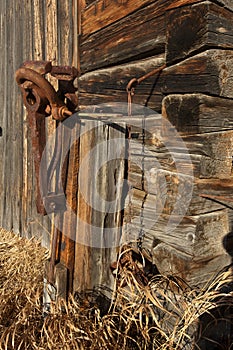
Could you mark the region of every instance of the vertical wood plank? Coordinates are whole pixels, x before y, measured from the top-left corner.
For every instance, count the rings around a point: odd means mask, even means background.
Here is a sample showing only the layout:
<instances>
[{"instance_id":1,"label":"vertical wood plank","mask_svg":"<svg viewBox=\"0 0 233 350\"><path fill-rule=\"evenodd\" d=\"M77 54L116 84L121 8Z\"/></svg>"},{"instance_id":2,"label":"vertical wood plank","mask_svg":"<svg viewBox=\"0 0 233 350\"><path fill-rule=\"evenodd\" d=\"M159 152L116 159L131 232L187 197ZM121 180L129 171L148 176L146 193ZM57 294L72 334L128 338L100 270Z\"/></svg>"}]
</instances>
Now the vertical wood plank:
<instances>
[{"instance_id":1,"label":"vertical wood plank","mask_svg":"<svg viewBox=\"0 0 233 350\"><path fill-rule=\"evenodd\" d=\"M23 143L22 145L23 138L23 134L22 127L23 129L22 106L21 97L18 90L18 86L16 84L9 84L12 92L11 97L9 101L11 109L13 130L12 151L13 173L12 177L14 182L13 187L13 194L12 198L13 204L12 208L13 224L13 231L19 234L21 233L22 229L21 217L22 205L21 197L22 193L22 165ZM21 41L19 40L18 33L21 32L20 23L20 17L21 11L17 2L13 2L12 23L12 49L11 53L12 59L12 70L13 72L19 67L22 55L22 50ZM9 75L11 75L11 79L12 83L13 83L14 75L9 72Z\"/></svg>"},{"instance_id":2,"label":"vertical wood plank","mask_svg":"<svg viewBox=\"0 0 233 350\"><path fill-rule=\"evenodd\" d=\"M59 23L58 23L57 27L58 41L58 63L61 65L71 65L72 63L72 37L73 39L72 32L72 1L68 0L63 0L65 1L58 1L57 13Z\"/></svg>"},{"instance_id":3,"label":"vertical wood plank","mask_svg":"<svg viewBox=\"0 0 233 350\"><path fill-rule=\"evenodd\" d=\"M1 51L2 53L0 62L1 70L1 76L4 82L0 85L1 93L0 98L2 109L2 113L0 114L2 131L2 136L0 140L1 148L2 159L0 167L1 173L1 191L0 195L1 201L0 206L1 224L3 228L6 223L5 217L6 197L6 154L7 132L8 129L7 124L7 120L6 115L7 117L6 104L6 97L5 84L7 80L7 74L6 63L8 58L6 49L7 39L7 20L6 5L6 1L2 1L1 4Z\"/></svg>"},{"instance_id":4,"label":"vertical wood plank","mask_svg":"<svg viewBox=\"0 0 233 350\"><path fill-rule=\"evenodd\" d=\"M73 0L72 3L73 7L72 9L73 29L73 37L72 44L73 48L72 57L72 65L75 66L80 72L80 68L79 49L79 35L81 32L81 15L80 0L74 1L76 0Z\"/></svg>"},{"instance_id":5,"label":"vertical wood plank","mask_svg":"<svg viewBox=\"0 0 233 350\"><path fill-rule=\"evenodd\" d=\"M22 228L22 235L29 237L31 233L30 232L30 222L32 219L32 206L31 201L33 200L32 193L32 181L33 165L33 161L31 152L30 133L27 122L27 113L24 107L22 116L23 118L23 182L22 205L22 219L23 223ZM21 33L29 32L27 36L23 42L22 48L23 50L22 55L22 59L21 63L25 60L30 58L30 54L32 35L31 31L27 24L28 20L28 15L26 11L26 3L23 3L23 7L20 6L22 12L22 16L25 20L22 22L22 26ZM32 52L31 57L32 59ZM30 218L30 220L27 219Z\"/></svg>"},{"instance_id":6,"label":"vertical wood plank","mask_svg":"<svg viewBox=\"0 0 233 350\"><path fill-rule=\"evenodd\" d=\"M71 210L64 212L63 219L63 227L62 231L61 244L60 261L67 267L68 271L68 290L72 292L73 284L74 265L75 257L75 241L76 223L77 201L78 179L79 155L79 140L75 140L75 141L70 147L68 162L68 169L65 173L65 180L66 184L65 188L66 198L67 204ZM72 131L74 140L79 128L79 125L77 124ZM61 168L65 165L61 164ZM64 139L64 143L66 142Z\"/></svg>"},{"instance_id":7,"label":"vertical wood plank","mask_svg":"<svg viewBox=\"0 0 233 350\"><path fill-rule=\"evenodd\" d=\"M34 29L33 27L34 33L34 60L44 60L45 58L45 30L44 32L45 27L44 8L43 10L44 5L43 0L33 0L34 18Z\"/></svg>"},{"instance_id":8,"label":"vertical wood plank","mask_svg":"<svg viewBox=\"0 0 233 350\"><path fill-rule=\"evenodd\" d=\"M113 287L113 279L110 272L110 265L116 258L116 250L118 246L121 235L122 205L122 186L124 178L125 150L125 128L115 128L113 124L108 124L98 121L82 120L81 125L87 128L82 131L80 141L80 160L79 177L78 200L77 225L75 262L75 269L74 290L85 290L100 285L108 287Z\"/></svg>"},{"instance_id":9,"label":"vertical wood plank","mask_svg":"<svg viewBox=\"0 0 233 350\"><path fill-rule=\"evenodd\" d=\"M55 62L56 63L57 63L58 57L58 44L57 29L58 25L57 16L57 0L45 0L46 12L46 33L45 37L46 45L46 60L50 60Z\"/></svg>"},{"instance_id":10,"label":"vertical wood plank","mask_svg":"<svg viewBox=\"0 0 233 350\"><path fill-rule=\"evenodd\" d=\"M10 1L2 0L0 4L0 45L1 51L0 70L2 79L0 100L2 108L0 115L0 126L2 130L0 141L1 162L0 167L0 225L10 230L13 229L17 232L28 237L34 235L43 236L44 243L48 247L50 225L48 218L39 216L36 211L35 202L35 178L33 160L31 149L30 131L27 126L26 113L22 103L21 93L14 79L14 72L25 60L42 59L52 60L56 64L59 60L64 64L69 64L72 60L72 9L75 3L69 0L62 2L55 0L34 0ZM49 122L48 127L48 135L54 132L55 122ZM57 17L61 17L60 22Z\"/></svg>"},{"instance_id":11,"label":"vertical wood plank","mask_svg":"<svg viewBox=\"0 0 233 350\"><path fill-rule=\"evenodd\" d=\"M74 283L73 285L74 291L80 291L91 288L91 259L90 261L91 254L91 250L90 246L80 243L82 235L90 236L90 233L88 229L85 231L85 228L82 223L91 223L91 210L90 206L86 203L83 197L78 190L77 197L77 203L78 209L77 216L76 239L75 254L74 279ZM79 144L79 164L81 164L83 160L88 153L90 151L93 137L90 133L85 133L80 137ZM79 178L82 183L86 186L81 190L87 191L88 183L84 181L83 176L81 179L79 173ZM81 128L80 133L83 132Z\"/></svg>"}]
</instances>

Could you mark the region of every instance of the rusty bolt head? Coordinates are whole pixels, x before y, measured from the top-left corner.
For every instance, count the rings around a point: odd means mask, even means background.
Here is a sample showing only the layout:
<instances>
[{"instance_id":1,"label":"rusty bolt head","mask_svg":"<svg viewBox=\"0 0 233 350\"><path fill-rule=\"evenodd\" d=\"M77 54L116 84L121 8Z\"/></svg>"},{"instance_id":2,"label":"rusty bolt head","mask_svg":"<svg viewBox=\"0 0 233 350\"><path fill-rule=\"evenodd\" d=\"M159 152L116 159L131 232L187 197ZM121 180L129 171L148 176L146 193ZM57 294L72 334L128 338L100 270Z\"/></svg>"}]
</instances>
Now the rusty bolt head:
<instances>
[{"instance_id":1,"label":"rusty bolt head","mask_svg":"<svg viewBox=\"0 0 233 350\"><path fill-rule=\"evenodd\" d=\"M76 68L75 67L65 66L52 66L51 72L50 72L52 76L53 76L59 80L66 80L71 81L78 76L78 72Z\"/></svg>"},{"instance_id":2,"label":"rusty bolt head","mask_svg":"<svg viewBox=\"0 0 233 350\"><path fill-rule=\"evenodd\" d=\"M49 205L49 209L53 211L56 209L56 204L53 200Z\"/></svg>"}]
</instances>

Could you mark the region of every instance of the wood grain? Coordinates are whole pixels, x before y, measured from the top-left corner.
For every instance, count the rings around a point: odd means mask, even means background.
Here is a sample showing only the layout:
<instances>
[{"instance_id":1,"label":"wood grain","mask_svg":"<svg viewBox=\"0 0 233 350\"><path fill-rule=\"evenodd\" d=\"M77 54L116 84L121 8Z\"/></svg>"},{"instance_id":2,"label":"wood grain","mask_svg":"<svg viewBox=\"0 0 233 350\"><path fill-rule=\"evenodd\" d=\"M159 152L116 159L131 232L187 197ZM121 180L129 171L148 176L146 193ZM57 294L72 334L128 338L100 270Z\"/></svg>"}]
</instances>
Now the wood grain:
<instances>
[{"instance_id":1,"label":"wood grain","mask_svg":"<svg viewBox=\"0 0 233 350\"><path fill-rule=\"evenodd\" d=\"M167 68L161 76L162 91L166 94L181 93L201 93L230 98L233 98L232 79L232 73L233 51L231 50L210 49L189 58L177 64Z\"/></svg>"},{"instance_id":2,"label":"wood grain","mask_svg":"<svg viewBox=\"0 0 233 350\"><path fill-rule=\"evenodd\" d=\"M223 209L210 213L193 216L184 216L183 218L177 227L173 228L169 224L169 220L177 221L178 222L180 218L176 216L172 216L163 214L158 216L156 222L154 219L154 225L150 224L148 217L138 218L139 217L132 218L130 223L128 225L128 230L132 230L132 237L138 237L142 227L140 223L142 219L144 229L143 232L145 236L143 242L143 247L151 251L158 243L163 242L176 249L189 255L193 260L200 261L204 261L225 253L225 250L222 243L223 238L229 233L229 221L227 209ZM151 215L155 216L155 212L151 212Z\"/></svg>"},{"instance_id":3,"label":"wood grain","mask_svg":"<svg viewBox=\"0 0 233 350\"><path fill-rule=\"evenodd\" d=\"M232 79L232 64L233 58L232 50L219 50L211 49L191 57L179 63L165 69L161 75L153 76L136 88L134 102L145 105L147 103L148 106L159 111L160 107L155 102L161 103L158 98L162 94L175 94L200 93L229 98L233 98ZM126 95L124 92L130 79L137 77L149 72L160 65L162 65L163 60L161 56L151 58L129 64L120 65L112 68L102 69L84 74L79 80L80 103L82 106L82 95L84 98L84 106L88 101L87 96L93 94L96 101L104 102L105 95L108 101L112 95L112 100L121 101L125 95L124 101L126 101ZM150 105L150 99L153 101Z\"/></svg>"},{"instance_id":4,"label":"wood grain","mask_svg":"<svg viewBox=\"0 0 233 350\"><path fill-rule=\"evenodd\" d=\"M168 125L161 122L162 125L154 126L154 131L140 140L140 135L138 131L133 134L134 138L130 147L130 157L131 167L134 163L136 166L132 169L140 175L141 169L145 169L149 178L154 176L152 170L156 171L160 169L192 175L198 178L226 178L230 176L232 171L231 156L231 146L233 134L232 130L223 132L217 132L183 136L181 139L173 128ZM157 117L150 116L144 119L156 120ZM148 129L147 123L145 123Z\"/></svg>"},{"instance_id":5,"label":"wood grain","mask_svg":"<svg viewBox=\"0 0 233 350\"><path fill-rule=\"evenodd\" d=\"M61 45L58 41L59 22L56 18L58 11L56 1L39 0L15 2L11 0L1 2L0 6L1 28L0 41L1 51L0 70L2 74L1 95L0 99L2 108L0 116L0 125L2 129L2 135L0 139L1 162L0 167L1 178L0 183L0 225L6 228L29 238L33 235L39 237L43 236L42 242L48 249L50 225L48 218L43 218L36 213L35 200L35 180L30 139L30 131L27 125L25 112L22 105L20 90L14 80L14 73L25 60L51 59L57 58L65 64L68 56L72 59L72 44L67 52L66 38L61 38ZM72 37L72 24L70 20L70 11L71 1L66 1L61 4L65 13L69 10L68 14L65 20L61 19L63 24L66 20L66 36ZM63 50L58 48L63 45ZM59 55L64 55L61 59ZM68 29L68 21L70 29Z\"/></svg>"},{"instance_id":6,"label":"wood grain","mask_svg":"<svg viewBox=\"0 0 233 350\"><path fill-rule=\"evenodd\" d=\"M201 3L173 10L168 13L166 23L168 24L166 28L166 59L168 66L187 57L197 52L203 51L208 48L215 48L217 47L227 49L233 49L233 34L232 29L233 13L228 10L207 1Z\"/></svg>"},{"instance_id":7,"label":"wood grain","mask_svg":"<svg viewBox=\"0 0 233 350\"><path fill-rule=\"evenodd\" d=\"M45 52L45 38L44 25L45 25L44 21L45 19L43 13L43 9L44 3L43 5L43 0L34 0L34 31L35 39L34 46L35 44L34 53L34 59L37 60L44 60Z\"/></svg>"},{"instance_id":8,"label":"wood grain","mask_svg":"<svg viewBox=\"0 0 233 350\"><path fill-rule=\"evenodd\" d=\"M159 243L153 250L153 261L156 266L159 266L160 272L161 274L170 275L175 275L185 279L190 285L200 287L205 285L205 283L209 282L210 278L216 275L216 271L220 271L226 266L230 263L230 256L223 252L221 256L217 256L206 261L202 261L198 262L194 261L189 255L174 248L169 245L164 243ZM201 272L201 279L200 276L200 270Z\"/></svg>"},{"instance_id":9,"label":"wood grain","mask_svg":"<svg viewBox=\"0 0 233 350\"><path fill-rule=\"evenodd\" d=\"M165 48L165 16L159 16L157 2L153 2L149 7L144 7L138 11L133 13L128 17L124 17L121 21L113 24L88 36L82 35L80 39L80 49L81 71L82 73L99 68L106 67L133 60L138 58L149 57L156 54L164 52ZM143 40L140 39L143 32Z\"/></svg>"},{"instance_id":10,"label":"wood grain","mask_svg":"<svg viewBox=\"0 0 233 350\"><path fill-rule=\"evenodd\" d=\"M82 13L82 26L81 31L82 35L90 34L111 25L112 23L116 22L125 17L127 17L132 13L137 11L146 6L147 6L154 2L151 0L123 0L122 2L116 1L112 2L109 0L98 0L91 4L86 8L82 5L83 10ZM167 10L201 2L203 0L156 0L157 16L163 15ZM231 0L220 0L218 1L212 1L219 3L224 6L232 10L233 6Z\"/></svg>"},{"instance_id":11,"label":"wood grain","mask_svg":"<svg viewBox=\"0 0 233 350\"><path fill-rule=\"evenodd\" d=\"M69 210L64 212L64 214L61 213L62 219L62 228L60 248L60 261L67 269L68 280L67 290L72 293L73 287L74 273L75 251L75 242L76 222L76 218L74 214L77 210L78 173L79 163L79 140L75 141L72 146L64 133L62 142L64 146L64 149L69 149L69 154L64 154L65 163L60 165L60 176L63 177L64 191L66 198L66 205L69 206ZM79 124L77 124L72 131L75 136L79 129Z\"/></svg>"},{"instance_id":12,"label":"wood grain","mask_svg":"<svg viewBox=\"0 0 233 350\"><path fill-rule=\"evenodd\" d=\"M171 124L175 126L176 129L181 135L206 133L211 132L215 132L233 129L233 101L230 99L214 97L202 94L189 94L179 95L171 94L164 98L162 104L163 116L167 118Z\"/></svg>"},{"instance_id":13,"label":"wood grain","mask_svg":"<svg viewBox=\"0 0 233 350\"><path fill-rule=\"evenodd\" d=\"M167 10L175 8L181 7L192 4L194 4L204 1L202 0L174 0L167 8ZM232 0L210 0L210 2L217 4L221 4L221 6L225 7L231 10L233 9L233 5L231 1Z\"/></svg>"},{"instance_id":14,"label":"wood grain","mask_svg":"<svg viewBox=\"0 0 233 350\"><path fill-rule=\"evenodd\" d=\"M99 285L103 285L110 287L113 283L109 267L111 263L116 257L116 247L118 246L121 232L122 210L122 187L125 171L125 135L122 130L97 120L82 119L81 125L80 152L79 188L78 193L77 228L76 242L75 273L74 289L81 290ZM120 154L114 156L115 152L115 148L120 147Z\"/></svg>"},{"instance_id":15,"label":"wood grain","mask_svg":"<svg viewBox=\"0 0 233 350\"><path fill-rule=\"evenodd\" d=\"M96 70L97 71L86 73L79 78L79 96L80 108L83 108L88 105L112 102L122 102L127 103L127 97L126 88L129 81L134 77L139 77L164 64L164 54L147 59L138 61L133 63L121 65L118 65L112 68ZM163 97L161 93L161 85L157 84L159 80L157 82L158 75L145 81L135 89L135 94L133 98L133 103L147 106L157 111L161 111L161 102Z\"/></svg>"},{"instance_id":16,"label":"wood grain","mask_svg":"<svg viewBox=\"0 0 233 350\"><path fill-rule=\"evenodd\" d=\"M140 215L141 205L143 198L145 197L143 214L149 219L153 220L153 210L164 214L171 215L174 210L174 206L179 200L179 210L189 216L210 213L210 212L225 208L225 205L219 202L215 202L210 199L201 197L202 194L209 195L220 196L227 199L223 203L229 203L229 207L233 205L232 194L231 194L233 186L232 177L228 179L197 179L181 174L169 172L161 169L157 173L153 186L142 188L140 180L137 177L135 181L135 173L131 172L129 181L131 185L134 188L131 194L131 199L133 204L132 213L133 216ZM190 201L186 200L189 195Z\"/></svg>"},{"instance_id":17,"label":"wood grain","mask_svg":"<svg viewBox=\"0 0 233 350\"><path fill-rule=\"evenodd\" d=\"M82 27L81 31L82 35L90 34L99 30L107 26L137 10L153 2L152 0L135 0L137 1L129 0L124 0L123 3L100 0L96 1L83 11L82 16Z\"/></svg>"},{"instance_id":18,"label":"wood grain","mask_svg":"<svg viewBox=\"0 0 233 350\"><path fill-rule=\"evenodd\" d=\"M201 197L201 193L224 196L231 199L232 183L232 130L201 133L183 133L182 139L190 157L189 163L184 156L184 152L177 142L172 125L169 126L163 123L163 117L157 115L144 117L145 121L139 125L131 127L131 133L133 137L129 144L129 180L131 187L127 197L124 219L124 238L135 240L143 234L143 247L152 253L154 262L161 273L171 273L178 274L186 280L195 283L198 269L202 271L204 275L202 281L208 279L210 275L230 261L230 257L226 252L223 242L224 237L229 234L229 223L230 219L228 211L223 204ZM193 94L188 96L192 98L198 96L205 101L214 102L221 100L217 98L212 98L205 100L206 96ZM176 111L171 105L170 114L176 120ZM208 112L207 116L211 119L212 114ZM179 96L181 99L181 95L173 95L174 99ZM176 225L172 228L171 223ZM167 101L169 106L169 95ZM191 101L190 106L194 105Z\"/></svg>"},{"instance_id":19,"label":"wood grain","mask_svg":"<svg viewBox=\"0 0 233 350\"><path fill-rule=\"evenodd\" d=\"M63 1L57 1L57 15L58 21L56 29L58 39L58 63L61 65L72 65L73 53L73 29L72 20L73 16L72 11L72 4L73 2L69 0Z\"/></svg>"}]
</instances>

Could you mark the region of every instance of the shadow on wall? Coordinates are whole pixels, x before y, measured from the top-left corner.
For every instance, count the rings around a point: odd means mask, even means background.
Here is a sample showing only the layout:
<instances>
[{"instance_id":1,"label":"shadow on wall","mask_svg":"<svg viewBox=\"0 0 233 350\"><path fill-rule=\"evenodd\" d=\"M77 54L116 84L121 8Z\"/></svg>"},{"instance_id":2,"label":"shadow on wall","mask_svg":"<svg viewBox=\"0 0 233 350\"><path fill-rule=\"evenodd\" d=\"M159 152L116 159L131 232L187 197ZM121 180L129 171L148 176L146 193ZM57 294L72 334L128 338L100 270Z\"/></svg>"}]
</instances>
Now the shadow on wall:
<instances>
[{"instance_id":1,"label":"shadow on wall","mask_svg":"<svg viewBox=\"0 0 233 350\"><path fill-rule=\"evenodd\" d=\"M232 294L228 294L233 291L233 282L228 285L223 287L221 292L227 295L224 298L224 306L213 309L211 313L207 313L200 317L199 334L201 334L201 339L197 342L197 346L202 350L218 350L216 349L228 350L233 349L233 315L232 300L230 303L230 299L232 299ZM232 268L233 260L233 227L231 232L224 237L223 241L223 245L225 249L232 259L232 264L226 267L226 269Z\"/></svg>"}]
</instances>

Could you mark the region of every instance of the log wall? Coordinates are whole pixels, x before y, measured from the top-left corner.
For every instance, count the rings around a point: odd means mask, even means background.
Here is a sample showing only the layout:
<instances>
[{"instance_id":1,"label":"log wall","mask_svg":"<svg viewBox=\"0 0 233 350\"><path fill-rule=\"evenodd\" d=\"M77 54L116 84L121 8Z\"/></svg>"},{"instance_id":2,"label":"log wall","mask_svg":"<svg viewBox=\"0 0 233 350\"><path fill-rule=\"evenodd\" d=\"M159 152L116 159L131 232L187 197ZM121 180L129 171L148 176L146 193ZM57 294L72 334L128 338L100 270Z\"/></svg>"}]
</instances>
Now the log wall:
<instances>
[{"instance_id":1,"label":"log wall","mask_svg":"<svg viewBox=\"0 0 233 350\"><path fill-rule=\"evenodd\" d=\"M164 195L167 199L157 222L145 232L143 248L150 252L157 267L161 273L178 273L192 283L199 283L201 273L204 280L231 262L229 249L224 242L228 241L232 225L232 214L223 204L201 197L202 193L226 196L230 195L232 179L232 121L233 91L232 87L233 35L232 22L233 10L232 1L199 1L191 0L169 1L159 0L157 1L127 1L110 3L102 1L91 3L82 12L80 44L80 60L81 76L79 80L79 93L80 109L92 104L115 102L127 102L126 86L131 78L142 76L165 63L167 67L160 75L153 76L138 85L132 102L149 107L158 112L176 128L185 143L190 155L193 174L193 190L192 197L184 217L177 228L170 235L165 233L167 220L173 216L172 203L176 202L178 189L189 180L189 176L179 174L168 151L156 145L156 137L147 140L146 147L149 155L145 154L145 140L133 143L130 155L129 179L133 187L130 195L131 207L125 208L125 220L127 224L127 235L131 231L140 233L154 218L155 214L153 208L161 203ZM142 169L144 163L154 169L158 161L160 165L159 173L151 176L158 186L162 179L166 179L165 193L159 192L146 188Z\"/></svg>"}]
</instances>

